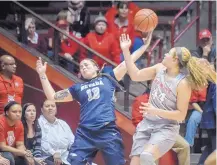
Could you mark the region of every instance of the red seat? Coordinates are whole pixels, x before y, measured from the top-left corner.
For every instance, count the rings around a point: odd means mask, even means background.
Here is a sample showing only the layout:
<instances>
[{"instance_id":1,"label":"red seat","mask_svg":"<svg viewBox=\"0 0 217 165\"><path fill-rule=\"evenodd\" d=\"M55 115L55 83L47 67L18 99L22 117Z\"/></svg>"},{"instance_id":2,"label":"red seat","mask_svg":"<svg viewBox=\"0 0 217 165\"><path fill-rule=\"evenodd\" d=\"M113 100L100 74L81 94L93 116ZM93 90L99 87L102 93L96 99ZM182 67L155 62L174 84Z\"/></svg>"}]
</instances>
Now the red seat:
<instances>
[{"instance_id":1,"label":"red seat","mask_svg":"<svg viewBox=\"0 0 217 165\"><path fill-rule=\"evenodd\" d=\"M162 156L159 160L159 165L178 165L178 161L176 153L172 150L169 150L167 153Z\"/></svg>"}]
</instances>

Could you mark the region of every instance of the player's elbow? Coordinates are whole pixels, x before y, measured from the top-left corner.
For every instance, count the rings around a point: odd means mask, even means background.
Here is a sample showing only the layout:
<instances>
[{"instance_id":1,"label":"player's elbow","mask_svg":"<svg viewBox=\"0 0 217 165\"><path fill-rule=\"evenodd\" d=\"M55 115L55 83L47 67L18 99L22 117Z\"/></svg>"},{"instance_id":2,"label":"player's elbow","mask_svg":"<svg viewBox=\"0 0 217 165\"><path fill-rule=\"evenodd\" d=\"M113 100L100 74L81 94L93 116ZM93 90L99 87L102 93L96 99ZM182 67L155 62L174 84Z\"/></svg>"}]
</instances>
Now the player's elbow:
<instances>
[{"instance_id":1,"label":"player's elbow","mask_svg":"<svg viewBox=\"0 0 217 165\"><path fill-rule=\"evenodd\" d=\"M177 116L177 121L181 122L185 120L186 116L187 112L186 114L187 110L186 112L178 111L180 112Z\"/></svg>"},{"instance_id":2,"label":"player's elbow","mask_svg":"<svg viewBox=\"0 0 217 165\"><path fill-rule=\"evenodd\" d=\"M140 81L139 77L135 72L134 74L132 73L130 74L129 75L132 81Z\"/></svg>"}]
</instances>

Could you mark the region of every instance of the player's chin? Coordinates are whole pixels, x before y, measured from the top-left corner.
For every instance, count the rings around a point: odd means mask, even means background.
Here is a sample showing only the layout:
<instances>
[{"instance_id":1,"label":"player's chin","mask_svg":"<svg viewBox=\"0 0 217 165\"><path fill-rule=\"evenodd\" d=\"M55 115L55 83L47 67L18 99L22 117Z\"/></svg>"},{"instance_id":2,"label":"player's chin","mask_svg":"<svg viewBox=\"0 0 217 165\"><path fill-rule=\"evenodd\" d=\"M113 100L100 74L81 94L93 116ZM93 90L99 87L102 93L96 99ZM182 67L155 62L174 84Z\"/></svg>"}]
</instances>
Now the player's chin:
<instances>
[{"instance_id":1,"label":"player's chin","mask_svg":"<svg viewBox=\"0 0 217 165\"><path fill-rule=\"evenodd\" d=\"M164 61L161 62L166 68L167 66L165 59L162 60Z\"/></svg>"}]
</instances>

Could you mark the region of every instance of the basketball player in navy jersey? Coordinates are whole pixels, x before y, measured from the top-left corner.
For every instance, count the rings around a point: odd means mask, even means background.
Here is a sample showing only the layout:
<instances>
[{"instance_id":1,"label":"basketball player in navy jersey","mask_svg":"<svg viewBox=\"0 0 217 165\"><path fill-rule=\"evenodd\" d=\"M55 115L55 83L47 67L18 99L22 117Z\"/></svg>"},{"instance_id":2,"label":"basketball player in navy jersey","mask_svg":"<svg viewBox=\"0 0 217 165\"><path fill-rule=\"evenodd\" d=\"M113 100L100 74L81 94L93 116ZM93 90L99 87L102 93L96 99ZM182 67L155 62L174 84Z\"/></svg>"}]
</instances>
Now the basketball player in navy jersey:
<instances>
[{"instance_id":1,"label":"basketball player in navy jersey","mask_svg":"<svg viewBox=\"0 0 217 165\"><path fill-rule=\"evenodd\" d=\"M80 103L81 110L80 117L80 122L75 135L75 141L71 147L68 159L71 165L84 165L88 163L91 163L97 152L101 150L106 165L125 165L124 154L124 150L121 135L115 123L116 118L115 115L115 108L114 97L115 89L118 84L117 81L120 81L126 73L126 66L124 61L109 73L105 74L99 73L99 69L97 64L93 60L89 59L85 59L80 62L80 71L82 76L86 81L83 83L78 83L74 85L67 89L57 92L55 92L50 83L46 75L46 64L47 63L43 64L41 59L39 59L36 65L36 69L39 75L41 83L47 99L52 100L56 102L66 102L76 100ZM145 44L132 55L132 60L135 62L149 46L152 35L152 31L145 40Z\"/></svg>"},{"instance_id":2,"label":"basketball player in navy jersey","mask_svg":"<svg viewBox=\"0 0 217 165\"><path fill-rule=\"evenodd\" d=\"M174 144L179 133L179 122L184 120L187 112L192 88L201 89L208 85L208 80L212 82L216 83L216 72L212 69L211 65L196 58L191 56L189 50L183 47L176 47L171 49L165 56L162 62L153 66L139 70L131 59L129 50L131 43L129 36L123 34L120 39L120 43L125 59L125 61L129 75L133 81L142 81L153 80L150 94L149 103L142 103L140 108L144 115L144 119L138 124L136 131L133 137L133 144L131 152L131 165L155 165L155 161L167 152Z\"/></svg>"}]
</instances>

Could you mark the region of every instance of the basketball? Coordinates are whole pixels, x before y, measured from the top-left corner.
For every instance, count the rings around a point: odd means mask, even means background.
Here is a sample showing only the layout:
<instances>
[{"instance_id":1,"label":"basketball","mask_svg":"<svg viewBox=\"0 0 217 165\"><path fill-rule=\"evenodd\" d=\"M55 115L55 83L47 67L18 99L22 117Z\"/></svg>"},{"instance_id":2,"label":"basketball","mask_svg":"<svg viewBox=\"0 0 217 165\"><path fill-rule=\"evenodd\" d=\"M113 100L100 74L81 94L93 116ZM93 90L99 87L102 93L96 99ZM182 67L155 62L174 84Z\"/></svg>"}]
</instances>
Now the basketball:
<instances>
[{"instance_id":1,"label":"basketball","mask_svg":"<svg viewBox=\"0 0 217 165\"><path fill-rule=\"evenodd\" d=\"M143 32L147 32L151 31L155 29L158 23L158 17L154 11L150 9L143 9L139 10L136 14L134 18L134 25L136 30Z\"/></svg>"}]
</instances>

